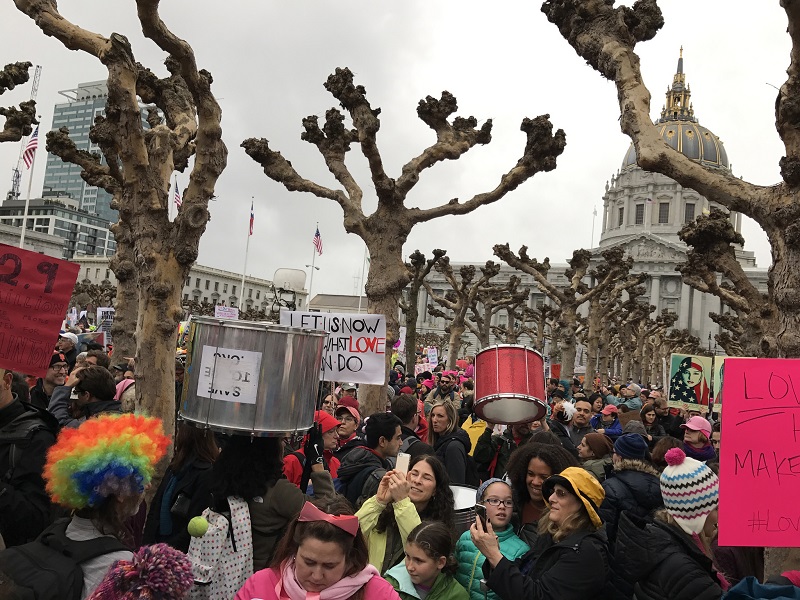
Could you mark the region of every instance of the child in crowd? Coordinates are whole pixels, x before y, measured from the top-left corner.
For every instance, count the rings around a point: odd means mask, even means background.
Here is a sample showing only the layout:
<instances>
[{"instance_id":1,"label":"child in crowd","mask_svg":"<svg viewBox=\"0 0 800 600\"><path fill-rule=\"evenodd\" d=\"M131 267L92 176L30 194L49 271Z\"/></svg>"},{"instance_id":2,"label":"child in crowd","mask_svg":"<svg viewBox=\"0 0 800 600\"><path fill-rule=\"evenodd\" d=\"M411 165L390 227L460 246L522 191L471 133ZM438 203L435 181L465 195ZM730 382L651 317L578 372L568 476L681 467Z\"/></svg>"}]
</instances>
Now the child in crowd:
<instances>
[{"instance_id":1,"label":"child in crowd","mask_svg":"<svg viewBox=\"0 0 800 600\"><path fill-rule=\"evenodd\" d=\"M684 424L680 426L684 431L684 440L683 449L687 457L703 462L716 459L716 453L710 440L712 433L711 423L701 416L693 416Z\"/></svg>"},{"instance_id":2,"label":"child in crowd","mask_svg":"<svg viewBox=\"0 0 800 600\"><path fill-rule=\"evenodd\" d=\"M615 405L608 404L602 409L601 413L592 417L590 423L591 427L595 429L597 433L603 433L614 441L623 434L622 426L618 417L618 409Z\"/></svg>"},{"instance_id":3,"label":"child in crowd","mask_svg":"<svg viewBox=\"0 0 800 600\"><path fill-rule=\"evenodd\" d=\"M405 545L405 561L386 571L385 578L399 594L402 600L469 600L470 596L454 577L457 565L453 556L453 544L450 529L441 522L426 521L417 526L410 532Z\"/></svg>"},{"instance_id":4,"label":"child in crowd","mask_svg":"<svg viewBox=\"0 0 800 600\"><path fill-rule=\"evenodd\" d=\"M511 485L501 479L493 478L484 482L477 491L476 501L486 507L486 515L498 538L501 553L508 559L512 561L523 555L529 550L529 546L516 535L510 523L512 518L514 505ZM458 570L455 576L458 582L468 590L471 600L500 600L494 592L488 592L488 596L481 590L480 581L483 577L482 568L485 558L471 540L470 530L466 530L456 543L456 558L458 562Z\"/></svg>"}]
</instances>

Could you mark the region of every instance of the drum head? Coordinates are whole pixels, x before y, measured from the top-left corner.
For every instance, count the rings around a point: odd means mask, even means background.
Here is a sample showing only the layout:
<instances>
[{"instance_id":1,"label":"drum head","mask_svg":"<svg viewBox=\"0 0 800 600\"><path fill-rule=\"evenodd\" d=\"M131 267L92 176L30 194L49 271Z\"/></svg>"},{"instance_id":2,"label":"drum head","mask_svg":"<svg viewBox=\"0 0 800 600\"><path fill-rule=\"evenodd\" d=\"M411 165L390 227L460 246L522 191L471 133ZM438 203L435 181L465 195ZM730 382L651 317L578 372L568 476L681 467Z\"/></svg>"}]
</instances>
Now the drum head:
<instances>
[{"instance_id":1,"label":"drum head","mask_svg":"<svg viewBox=\"0 0 800 600\"><path fill-rule=\"evenodd\" d=\"M485 398L475 404L475 412L482 419L490 423L511 425L539 420L546 415L546 405L540 400L533 397L500 395Z\"/></svg>"},{"instance_id":2,"label":"drum head","mask_svg":"<svg viewBox=\"0 0 800 600\"><path fill-rule=\"evenodd\" d=\"M451 485L450 488L454 497L454 511L463 510L473 508L476 503L476 497L477 489L469 486Z\"/></svg>"}]
</instances>

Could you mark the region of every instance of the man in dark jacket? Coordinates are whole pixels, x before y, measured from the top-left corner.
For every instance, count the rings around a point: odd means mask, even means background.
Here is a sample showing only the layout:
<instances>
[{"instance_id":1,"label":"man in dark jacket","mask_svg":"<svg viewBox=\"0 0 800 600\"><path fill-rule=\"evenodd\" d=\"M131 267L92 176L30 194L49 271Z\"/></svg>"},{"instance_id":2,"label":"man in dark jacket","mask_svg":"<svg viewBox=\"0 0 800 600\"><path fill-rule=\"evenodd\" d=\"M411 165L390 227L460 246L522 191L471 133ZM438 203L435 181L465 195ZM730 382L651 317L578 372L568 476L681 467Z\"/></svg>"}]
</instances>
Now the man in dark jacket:
<instances>
[{"instance_id":1,"label":"man in dark jacket","mask_svg":"<svg viewBox=\"0 0 800 600\"><path fill-rule=\"evenodd\" d=\"M666 399L661 397L659 392L659 397L654 399L654 407L657 417L657 423L663 427L667 435L674 437L680 440L683 440L683 431L680 426L684 423L684 419L679 416L674 416L670 414L670 410Z\"/></svg>"},{"instance_id":2,"label":"man in dark jacket","mask_svg":"<svg viewBox=\"0 0 800 600\"><path fill-rule=\"evenodd\" d=\"M0 369L0 459L0 537L7 546L20 545L32 540L44 529L48 522L50 504L42 476L47 451L54 443L58 428L56 420L45 411L16 399L11 391L12 371Z\"/></svg>"},{"instance_id":3,"label":"man in dark jacket","mask_svg":"<svg viewBox=\"0 0 800 600\"><path fill-rule=\"evenodd\" d=\"M65 384L70 367L64 354L57 351L52 354L48 369L43 378L38 378L36 383L30 391L30 403L39 408L46 409L49 405L52 396L56 388Z\"/></svg>"},{"instance_id":4,"label":"man in dark jacket","mask_svg":"<svg viewBox=\"0 0 800 600\"><path fill-rule=\"evenodd\" d=\"M392 466L389 459L396 456L402 443L400 419L392 413L374 413L368 418L365 427L365 445L353 449L343 459L338 470L338 490L352 503L358 506L377 492L378 486L382 477Z\"/></svg>"},{"instance_id":5,"label":"man in dark jacket","mask_svg":"<svg viewBox=\"0 0 800 600\"><path fill-rule=\"evenodd\" d=\"M391 405L391 412L401 420L401 440L402 438L401 451L409 454L412 458L420 455L430 455L434 454L433 448L418 437L415 432L419 422L419 416L418 401L412 394L402 393L393 399Z\"/></svg>"},{"instance_id":6,"label":"man in dark jacket","mask_svg":"<svg viewBox=\"0 0 800 600\"><path fill-rule=\"evenodd\" d=\"M615 541L620 514L625 510L644 518L657 509L663 507L663 502L658 471L645 459L647 452L647 444L641 434L629 433L619 437L614 444L613 465L613 474L603 482L605 497L599 508L599 513L606 527L607 534L612 547Z\"/></svg>"},{"instance_id":7,"label":"man in dark jacket","mask_svg":"<svg viewBox=\"0 0 800 600\"><path fill-rule=\"evenodd\" d=\"M493 426L489 423L477 441L473 455L480 477L484 481L492 477L503 477L506 472L506 467L511 454L518 447L529 440L532 435L529 422L508 426L505 431L500 435L493 434Z\"/></svg>"},{"instance_id":8,"label":"man in dark jacket","mask_svg":"<svg viewBox=\"0 0 800 600\"><path fill-rule=\"evenodd\" d=\"M48 409L63 427L77 427L88 418L94 417L104 413L122 413L121 401L114 400L116 389L113 377L108 370L98 366L88 366L74 371L67 385L58 387L54 392ZM73 390L77 393L76 409L79 416L73 417L70 411L70 398Z\"/></svg>"}]
</instances>

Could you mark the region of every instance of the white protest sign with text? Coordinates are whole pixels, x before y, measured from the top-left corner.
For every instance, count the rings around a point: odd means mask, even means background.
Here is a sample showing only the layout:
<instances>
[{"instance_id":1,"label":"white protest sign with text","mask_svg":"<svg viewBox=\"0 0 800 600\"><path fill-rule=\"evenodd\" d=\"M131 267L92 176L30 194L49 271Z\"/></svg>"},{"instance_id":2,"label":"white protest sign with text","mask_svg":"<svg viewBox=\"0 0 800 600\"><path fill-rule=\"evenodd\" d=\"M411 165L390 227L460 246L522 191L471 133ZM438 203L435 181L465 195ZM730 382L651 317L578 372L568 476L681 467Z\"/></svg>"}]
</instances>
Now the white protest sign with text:
<instances>
[{"instance_id":1,"label":"white protest sign with text","mask_svg":"<svg viewBox=\"0 0 800 600\"><path fill-rule=\"evenodd\" d=\"M255 404L257 399L258 383L262 353L244 350L221 348L213 346L203 346L196 396L219 400L250 404Z\"/></svg>"},{"instance_id":2,"label":"white protest sign with text","mask_svg":"<svg viewBox=\"0 0 800 600\"><path fill-rule=\"evenodd\" d=\"M386 376L385 349L386 331L385 315L329 313L294 311L280 311L280 324L303 329L313 329L327 331L328 336L323 354L321 373L321 380L384 385Z\"/></svg>"},{"instance_id":3,"label":"white protest sign with text","mask_svg":"<svg viewBox=\"0 0 800 600\"><path fill-rule=\"evenodd\" d=\"M239 319L239 310L235 307L231 307L216 305L215 308L215 318Z\"/></svg>"}]
</instances>

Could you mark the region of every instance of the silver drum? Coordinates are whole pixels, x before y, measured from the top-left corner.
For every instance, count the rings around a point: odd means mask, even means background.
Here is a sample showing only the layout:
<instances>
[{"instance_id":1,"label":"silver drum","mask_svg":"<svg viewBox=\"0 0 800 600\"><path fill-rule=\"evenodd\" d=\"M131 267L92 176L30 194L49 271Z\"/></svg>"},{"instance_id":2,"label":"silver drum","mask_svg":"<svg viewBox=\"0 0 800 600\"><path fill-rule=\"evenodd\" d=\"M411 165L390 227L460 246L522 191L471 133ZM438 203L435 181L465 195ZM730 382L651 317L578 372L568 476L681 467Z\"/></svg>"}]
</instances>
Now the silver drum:
<instances>
[{"instance_id":1,"label":"silver drum","mask_svg":"<svg viewBox=\"0 0 800 600\"><path fill-rule=\"evenodd\" d=\"M195 425L226 433L261 436L280 436L307 429L313 425L320 369L327 332L286 327L273 324L205 317L191 317L187 339L187 362L179 412L182 418Z\"/></svg>"},{"instance_id":2,"label":"silver drum","mask_svg":"<svg viewBox=\"0 0 800 600\"><path fill-rule=\"evenodd\" d=\"M454 531L456 540L463 533L468 530L475 521L475 509L477 488L461 485L449 485L454 497Z\"/></svg>"}]
</instances>

